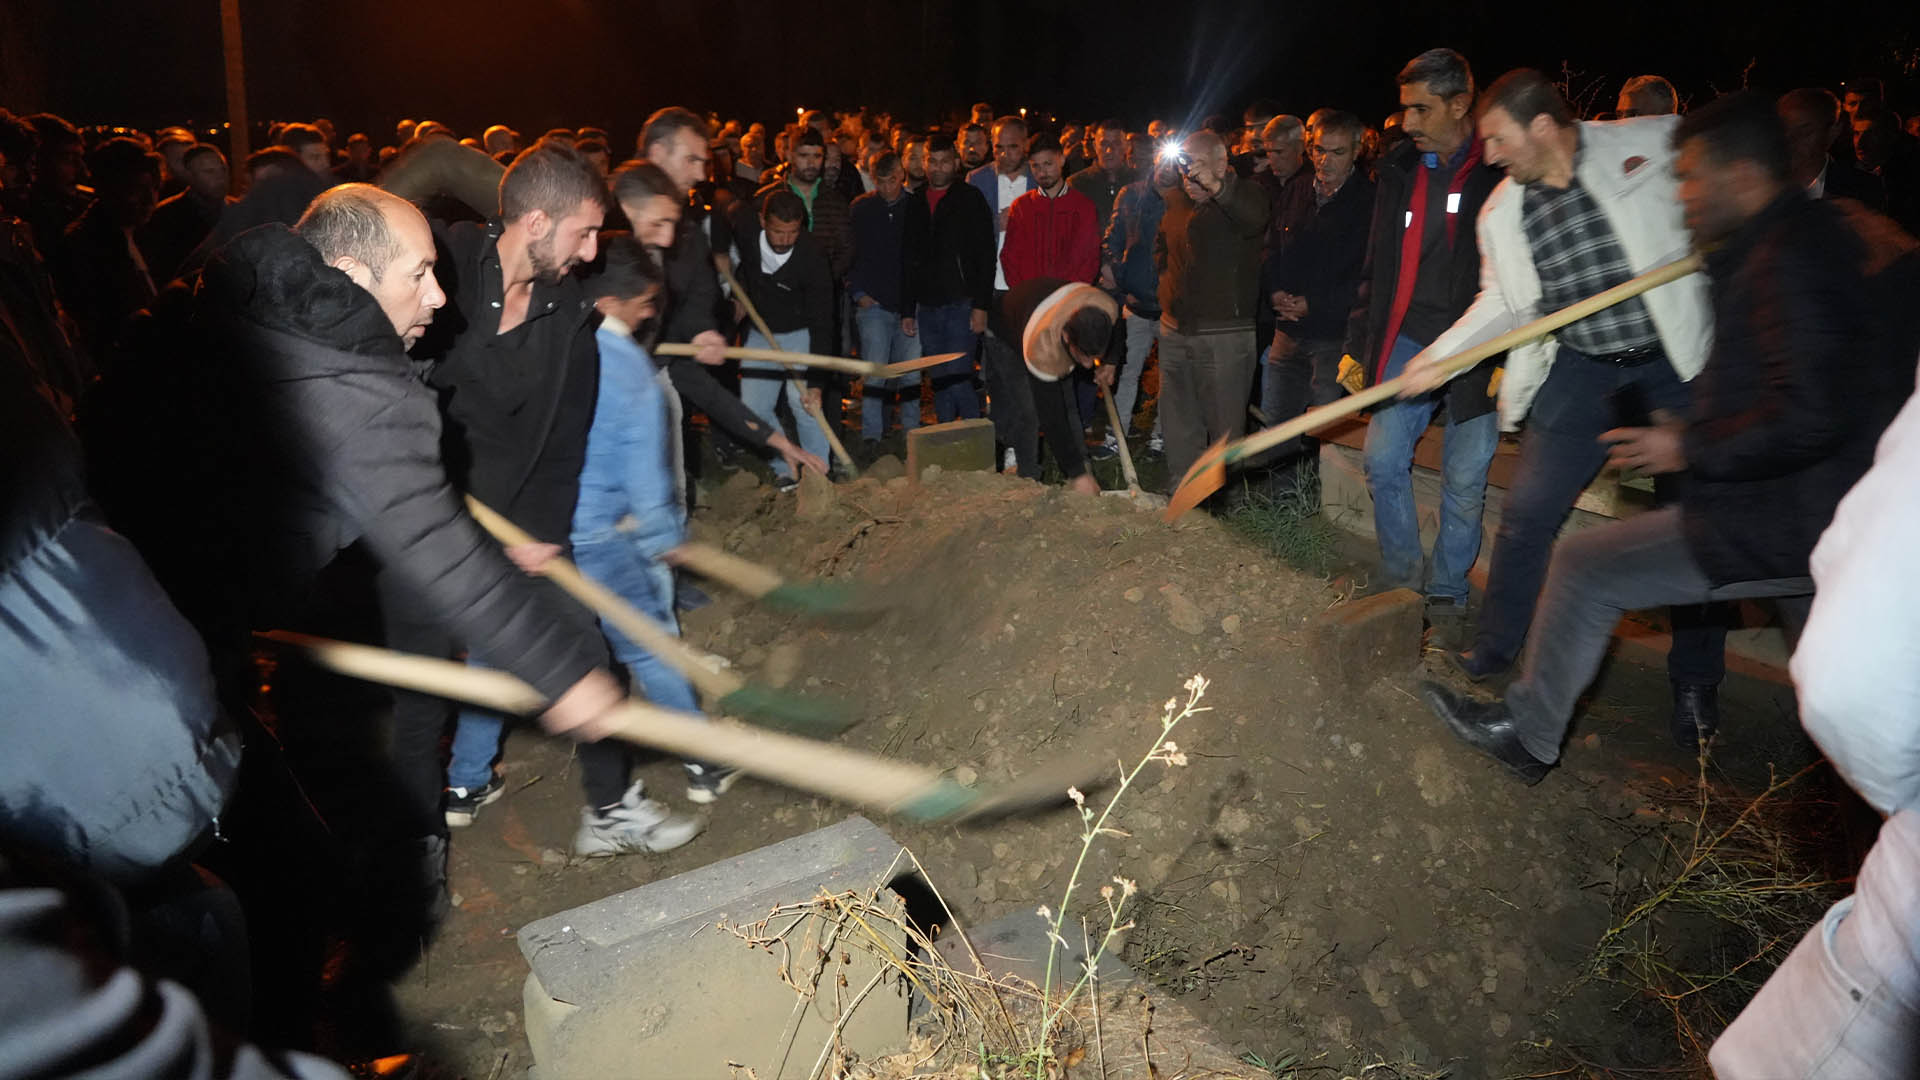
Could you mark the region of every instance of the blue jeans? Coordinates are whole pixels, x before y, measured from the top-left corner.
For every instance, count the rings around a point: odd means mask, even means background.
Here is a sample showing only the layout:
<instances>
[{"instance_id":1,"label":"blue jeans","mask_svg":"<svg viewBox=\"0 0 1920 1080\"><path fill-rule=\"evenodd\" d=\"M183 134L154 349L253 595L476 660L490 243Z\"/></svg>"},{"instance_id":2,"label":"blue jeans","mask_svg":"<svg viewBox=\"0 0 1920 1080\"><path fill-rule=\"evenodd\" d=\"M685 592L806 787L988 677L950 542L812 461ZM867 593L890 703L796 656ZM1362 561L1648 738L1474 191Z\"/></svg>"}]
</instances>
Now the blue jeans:
<instances>
[{"instance_id":1,"label":"blue jeans","mask_svg":"<svg viewBox=\"0 0 1920 1080\"><path fill-rule=\"evenodd\" d=\"M499 756L505 721L500 714L462 708L457 711L447 774L447 786L473 791L485 786L492 779L494 763ZM484 668L489 666L470 656L467 662L470 667Z\"/></svg>"},{"instance_id":2,"label":"blue jeans","mask_svg":"<svg viewBox=\"0 0 1920 1080\"><path fill-rule=\"evenodd\" d=\"M898 398L903 429L919 427L921 373L913 372L889 379L863 379L862 404L862 435L869 439L878 439L885 433L888 409ZM899 315L877 305L857 309L855 317L862 359L873 363L888 364L917 359L922 355L919 338L904 335ZM905 399L899 398L902 389L911 391Z\"/></svg>"},{"instance_id":3,"label":"blue jeans","mask_svg":"<svg viewBox=\"0 0 1920 1080\"><path fill-rule=\"evenodd\" d=\"M919 305L916 312L917 330L922 355L961 353L961 357L930 370L937 420L942 423L960 419L977 419L983 415L982 404L975 382L975 353L979 346L979 336L970 330L971 301L964 299L942 305Z\"/></svg>"},{"instance_id":4,"label":"blue jeans","mask_svg":"<svg viewBox=\"0 0 1920 1080\"><path fill-rule=\"evenodd\" d=\"M1259 384L1261 408L1270 427L1299 417L1310 408L1330 404L1346 394L1337 380L1339 363L1343 353L1343 341L1322 338L1318 340L1295 340L1291 352L1277 358L1270 344L1256 370L1264 371L1264 382ZM1281 444L1268 453L1269 460L1280 462L1308 452L1319 444L1308 436L1301 436Z\"/></svg>"},{"instance_id":5,"label":"blue jeans","mask_svg":"<svg viewBox=\"0 0 1920 1080\"><path fill-rule=\"evenodd\" d=\"M1137 315L1128 309L1124 314L1125 338L1125 359L1119 374L1114 400L1123 426L1131 431L1134 410L1137 406L1142 373L1150 352L1159 339L1160 323L1157 315L1150 318ZM1157 411L1152 433L1158 435L1162 431Z\"/></svg>"},{"instance_id":6,"label":"blue jeans","mask_svg":"<svg viewBox=\"0 0 1920 1080\"><path fill-rule=\"evenodd\" d=\"M576 544L573 557L581 572L620 596L659 626L677 636L680 630L673 609L673 573L665 563L647 556L639 545L624 537ZM701 711L694 688L680 673L626 638L615 626L603 619L600 624L616 661L627 667L634 689L652 703L662 707L696 713Z\"/></svg>"},{"instance_id":7,"label":"blue jeans","mask_svg":"<svg viewBox=\"0 0 1920 1080\"><path fill-rule=\"evenodd\" d=\"M805 409L800 392L794 385L794 380L804 377L796 370L768 361L743 360L740 365L741 396L744 404L775 431L784 431L775 411L780 396L784 393L798 431L798 442L802 448L827 460L831 452L825 433ZM809 352L809 333L805 330L775 333L776 343L784 351ZM785 479L792 476L792 471L783 457L776 456L771 463L776 476ZM768 348L770 344L756 331L749 332L746 341L747 347Z\"/></svg>"},{"instance_id":8,"label":"blue jeans","mask_svg":"<svg viewBox=\"0 0 1920 1080\"><path fill-rule=\"evenodd\" d=\"M1412 466L1415 447L1444 398L1444 392L1396 402L1372 413L1364 445L1365 472L1372 502L1385 582L1392 587L1422 588L1423 551L1412 485ZM1447 421L1442 460L1443 484L1440 525L1423 589L1429 597L1463 603L1468 599L1467 575L1478 556L1482 539L1481 522L1488 469L1498 444L1497 413L1490 412L1463 422ZM1424 346L1403 335L1395 341L1384 377L1395 378Z\"/></svg>"}]
</instances>

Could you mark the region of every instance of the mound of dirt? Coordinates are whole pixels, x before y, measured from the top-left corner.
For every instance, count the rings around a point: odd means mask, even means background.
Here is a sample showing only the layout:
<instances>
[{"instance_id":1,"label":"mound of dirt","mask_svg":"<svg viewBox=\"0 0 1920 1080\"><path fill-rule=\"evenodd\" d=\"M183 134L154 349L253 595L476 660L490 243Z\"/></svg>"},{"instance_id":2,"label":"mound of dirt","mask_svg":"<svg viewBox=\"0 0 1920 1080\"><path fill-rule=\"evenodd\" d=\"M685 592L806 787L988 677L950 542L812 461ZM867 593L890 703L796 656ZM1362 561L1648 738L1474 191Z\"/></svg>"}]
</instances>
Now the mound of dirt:
<instances>
[{"instance_id":1,"label":"mound of dirt","mask_svg":"<svg viewBox=\"0 0 1920 1080\"><path fill-rule=\"evenodd\" d=\"M867 627L830 626L726 599L685 619L687 636L770 682L847 701L862 721L842 737L849 745L950 769L960 783L993 785L1070 746L1135 762L1159 735L1160 704L1196 672L1211 681L1205 711L1176 731L1188 767L1151 766L1117 811L1121 835L1096 841L1076 911L1097 904L1090 890L1117 874L1141 884L1125 957L1241 1047L1268 1060L1469 1062L1489 1068L1515 1060L1525 1041L1544 1039L1543 998L1568 978L1605 912L1568 886L1604 856L1605 839L1581 809L1529 796L1449 740L1407 691L1419 658L1408 655L1363 692L1341 690L1351 673L1313 670L1303 641L1309 619L1341 599L1327 582L1286 569L1203 514L1170 526L1121 499L1083 496L1009 477L972 473L844 484L795 502L739 477L712 493L712 506L695 519L704 538L797 577L854 578L891 585L898 607ZM1064 809L976 828L886 826L919 854L964 925L1059 901L1080 846L1078 817Z\"/></svg>"},{"instance_id":2,"label":"mound of dirt","mask_svg":"<svg viewBox=\"0 0 1920 1080\"><path fill-rule=\"evenodd\" d=\"M990 786L1076 753L1117 771L1156 744L1163 704L1196 672L1211 680L1202 711L1174 733L1187 765L1149 764L1089 853L1071 911L1105 926L1095 889L1117 875L1139 882L1122 957L1198 1017L1256 1069L1280 1076L1468 1077L1565 1073L1570 1062L1674 1071L1675 1021L1657 1000L1621 1009L1624 958L1607 970L1588 967L1596 944L1665 856L1695 784L1695 761L1666 740L1666 676L1620 664L1581 719L1558 770L1527 789L1450 736L1413 696L1420 660L1376 647L1387 638L1356 634L1348 657L1308 625L1352 622L1355 606L1334 584L1292 570L1203 514L1170 526L1119 498L1081 496L1000 475L958 474L808 486L778 497L746 473L704 491L698 537L802 579L885 583L897 604L884 618L851 627L780 613L708 584L715 603L684 618L686 636L761 681L845 703L857 724L837 738L848 746L946 770L960 784ZM517 1020L524 967L511 935L529 921L834 823L858 809L747 778L717 803L697 841L663 855L569 860L566 852L582 808L571 743L522 727L511 732L502 766L509 794L453 839L454 914L397 992L411 1047L465 1075L509 1074L528 1063ZM875 818L917 854L963 927L1059 907L1081 847L1082 820L1066 806L967 827ZM1786 691L1728 685L1726 746L1760 763L1784 759L1764 747L1796 732ZM638 770L653 795L683 807L679 764L656 758ZM1703 969L1638 933L1639 960L1689 972ZM1723 936L1698 935L1700 948L1740 957ZM1583 970L1600 978L1570 993Z\"/></svg>"}]
</instances>

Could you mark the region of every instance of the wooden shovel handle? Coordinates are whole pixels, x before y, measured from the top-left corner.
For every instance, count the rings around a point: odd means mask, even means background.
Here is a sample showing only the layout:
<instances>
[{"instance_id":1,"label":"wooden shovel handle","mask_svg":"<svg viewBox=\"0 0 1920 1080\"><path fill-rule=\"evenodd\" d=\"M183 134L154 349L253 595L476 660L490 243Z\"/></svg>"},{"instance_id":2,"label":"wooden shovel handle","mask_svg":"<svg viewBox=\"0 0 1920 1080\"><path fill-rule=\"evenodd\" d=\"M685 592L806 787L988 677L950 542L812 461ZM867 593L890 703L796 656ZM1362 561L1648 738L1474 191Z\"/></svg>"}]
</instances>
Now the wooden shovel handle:
<instances>
[{"instance_id":1,"label":"wooden shovel handle","mask_svg":"<svg viewBox=\"0 0 1920 1080\"><path fill-rule=\"evenodd\" d=\"M1134 491L1140 490L1138 477L1127 441L1125 430L1110 392L1104 388L1100 388L1100 396L1105 405L1110 430L1118 444L1123 471L1129 490Z\"/></svg>"},{"instance_id":2,"label":"wooden shovel handle","mask_svg":"<svg viewBox=\"0 0 1920 1080\"><path fill-rule=\"evenodd\" d=\"M1492 356L1528 342L1603 309L1700 270L1704 257L1695 253L1656 268L1623 283L1470 348L1439 362L1437 370L1448 375L1464 370ZM1397 396L1406 383L1403 375L1309 411L1292 420L1264 430L1230 445L1223 458L1228 465L1355 413L1375 403Z\"/></svg>"},{"instance_id":3,"label":"wooden shovel handle","mask_svg":"<svg viewBox=\"0 0 1920 1080\"><path fill-rule=\"evenodd\" d=\"M855 359L817 354L789 352L775 348L762 348L742 346L729 346L722 350L728 358L771 362L793 367L820 367L872 378L884 377L885 373L881 365ZM688 357L695 356L700 350L691 344L661 343L653 347L655 355Z\"/></svg>"},{"instance_id":4,"label":"wooden shovel handle","mask_svg":"<svg viewBox=\"0 0 1920 1080\"><path fill-rule=\"evenodd\" d=\"M760 333L774 350L784 352L779 349L776 338L752 301L729 268L723 265L716 266ZM810 404L806 409L826 437L833 451L841 460L851 476L858 478L859 470L819 406ZM805 400L804 388L796 379L793 386L800 391L801 400Z\"/></svg>"},{"instance_id":5,"label":"wooden shovel handle","mask_svg":"<svg viewBox=\"0 0 1920 1080\"><path fill-rule=\"evenodd\" d=\"M904 808L945 786L939 771L801 737L667 709L629 699L610 720L613 736L685 757L717 762L784 785L887 812ZM469 667L465 664L276 630L258 636L301 652L316 665L335 673L516 714L536 713L548 703L534 688L504 672Z\"/></svg>"},{"instance_id":6,"label":"wooden shovel handle","mask_svg":"<svg viewBox=\"0 0 1920 1080\"><path fill-rule=\"evenodd\" d=\"M667 554L668 560L688 568L701 575L721 582L757 600L785 584L785 579L774 569L738 557L710 545L697 542L688 542L680 545Z\"/></svg>"},{"instance_id":7,"label":"wooden shovel handle","mask_svg":"<svg viewBox=\"0 0 1920 1080\"><path fill-rule=\"evenodd\" d=\"M746 681L730 671L717 671L708 665L706 655L665 630L618 595L581 573L571 561L555 556L539 572L617 628L633 642L655 655L712 698L723 698L742 688ZM540 542L469 494L465 500L470 513L496 540L509 547Z\"/></svg>"}]
</instances>

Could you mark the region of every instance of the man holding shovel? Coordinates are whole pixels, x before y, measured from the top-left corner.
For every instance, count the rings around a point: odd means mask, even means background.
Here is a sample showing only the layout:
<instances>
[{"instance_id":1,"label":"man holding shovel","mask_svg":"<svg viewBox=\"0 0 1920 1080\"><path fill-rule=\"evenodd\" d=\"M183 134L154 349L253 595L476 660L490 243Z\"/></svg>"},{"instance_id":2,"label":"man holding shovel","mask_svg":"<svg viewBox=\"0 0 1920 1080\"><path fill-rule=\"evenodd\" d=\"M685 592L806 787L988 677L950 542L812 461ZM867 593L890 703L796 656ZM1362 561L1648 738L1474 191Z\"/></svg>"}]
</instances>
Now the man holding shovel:
<instances>
[{"instance_id":1,"label":"man holding shovel","mask_svg":"<svg viewBox=\"0 0 1920 1080\"><path fill-rule=\"evenodd\" d=\"M1105 351L1120 308L1105 291L1084 283L1043 277L1025 281L1008 292L1002 304L1006 325L1021 344L1030 398L1041 430L1072 490L1097 495L1100 486L1088 470L1079 426L1060 380L1078 368L1094 368L1094 378L1103 393L1112 393L1116 369L1096 364ZM1038 479L1038 462L1022 466L1021 475Z\"/></svg>"},{"instance_id":2,"label":"man holding shovel","mask_svg":"<svg viewBox=\"0 0 1920 1080\"><path fill-rule=\"evenodd\" d=\"M1559 91L1538 71L1522 69L1504 75L1487 89L1478 105L1477 125L1488 162L1505 168L1509 176L1488 197L1477 224L1482 267L1480 292L1464 315L1407 364L1411 393L1427 393L1444 380L1429 374L1439 361L1542 314L1567 307L1681 255L1690 247L1672 174L1674 115L1608 123L1577 123ZM1612 428L1646 426L1656 414L1685 415L1690 395L1686 384L1705 364L1712 327L1705 279L1693 274L1623 301L1510 352L1498 392L1501 423L1510 430L1527 420L1515 485L1506 496L1476 638L1469 651L1447 654L1471 679L1484 679L1511 667L1527 634L1555 537L1578 496L1607 461L1600 434ZM1711 729L1717 715L1716 688L1724 672L1724 624L1715 612L1676 609L1669 672L1675 692L1675 729Z\"/></svg>"},{"instance_id":3,"label":"man holding shovel","mask_svg":"<svg viewBox=\"0 0 1920 1080\"><path fill-rule=\"evenodd\" d=\"M1859 244L1832 205L1809 200L1789 183L1785 128L1766 99L1741 93L1676 117L1677 177L1687 225L1707 254L1716 338L1694 383L1692 415L1617 426L1595 439L1614 464L1665 476L1686 472L1688 485L1680 503L1579 532L1556 547L1523 672L1501 702L1472 701L1436 683L1422 684L1423 698L1455 734L1531 784L1553 767L1578 698L1599 669L1612 631L1624 611L1726 599L1777 597L1795 630L1804 619L1810 594L1809 555L1848 489L1867 470L1885 418L1875 401L1901 389L1889 385L1893 364L1872 345L1873 318L1859 267Z\"/></svg>"}]
</instances>

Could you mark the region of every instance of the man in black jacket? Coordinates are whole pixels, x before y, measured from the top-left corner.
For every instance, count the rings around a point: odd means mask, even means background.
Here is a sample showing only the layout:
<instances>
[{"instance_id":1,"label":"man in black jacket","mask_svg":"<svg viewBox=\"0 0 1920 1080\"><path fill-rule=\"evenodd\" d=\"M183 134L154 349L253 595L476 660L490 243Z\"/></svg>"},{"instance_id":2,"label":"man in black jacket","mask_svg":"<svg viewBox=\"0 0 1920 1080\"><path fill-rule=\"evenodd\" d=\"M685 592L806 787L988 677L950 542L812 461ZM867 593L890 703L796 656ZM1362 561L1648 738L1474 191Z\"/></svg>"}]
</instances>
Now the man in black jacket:
<instances>
[{"instance_id":1,"label":"man in black jacket","mask_svg":"<svg viewBox=\"0 0 1920 1080\"><path fill-rule=\"evenodd\" d=\"M937 420L976 419L982 415L980 396L975 385L975 354L993 302L995 265L994 215L980 191L959 177L959 164L952 136L942 131L928 137L927 184L909 195L903 239L902 330L909 336L920 336L923 354L959 353L963 356L931 371Z\"/></svg>"},{"instance_id":2,"label":"man in black jacket","mask_svg":"<svg viewBox=\"0 0 1920 1080\"><path fill-rule=\"evenodd\" d=\"M1433 49L1413 59L1398 75L1403 125L1409 136L1380 163L1367 259L1347 335L1340 380L1356 393L1365 382L1392 378L1468 309L1479 290L1481 257L1474 227L1481 207L1503 175L1485 162L1473 122L1474 80L1466 59L1450 49ZM1380 551L1382 585L1425 589L1429 614L1457 633L1463 626L1468 590L1467 575L1478 556L1487 472L1498 443L1498 422L1489 388L1496 364L1489 362L1454 380L1445 390L1374 409L1365 442L1365 467ZM1423 581L1423 553L1412 489L1412 463L1416 445L1440 407L1446 410L1440 531Z\"/></svg>"},{"instance_id":3,"label":"man in black jacket","mask_svg":"<svg viewBox=\"0 0 1920 1080\"><path fill-rule=\"evenodd\" d=\"M1423 684L1424 699L1460 738L1498 760L1526 783L1536 783L1554 764L1578 697L1596 674L1615 624L1626 610L1728 599L1778 596L1791 625L1803 620L1810 593L1809 554L1840 500L1869 465L1886 417L1874 400L1892 391L1894 364L1874 351L1856 240L1832 205L1810 200L1791 183L1785 127L1766 99L1744 92L1688 112L1675 132L1680 197L1696 244L1707 251L1715 335L1705 369L1692 382L1692 414L1683 421L1658 413L1653 427L1608 430L1612 464L1662 475L1686 473L1681 503L1570 536L1555 549L1523 672L1502 702L1473 702L1436 683Z\"/></svg>"},{"instance_id":4,"label":"man in black jacket","mask_svg":"<svg viewBox=\"0 0 1920 1080\"><path fill-rule=\"evenodd\" d=\"M799 194L778 188L768 194L757 219L747 217L736 232L743 252L738 280L776 339L768 342L757 327L748 333L748 347L777 348L792 352L831 352L835 288L821 240L802 226L807 212ZM822 460L830 453L825 434L808 409L819 404L824 377L809 371L807 387L802 391L787 367L772 362L747 360L741 366L743 401L763 421L779 431L775 407L783 393L794 417L802 447ZM773 463L780 489L792 490L799 478L785 458Z\"/></svg>"},{"instance_id":5,"label":"man in black jacket","mask_svg":"<svg viewBox=\"0 0 1920 1080\"><path fill-rule=\"evenodd\" d=\"M346 185L317 199L295 232L274 224L248 231L217 252L197 278L174 285L132 329L134 359L90 397L84 416L97 493L116 529L135 543L181 612L204 637L228 710L239 716L254 688L249 631L297 623L323 568L351 543L360 542L381 565L390 594L443 639L452 637L539 689L554 702L544 720L551 729L592 735L592 720L623 698L596 631L574 625L567 601L517 570L462 509L441 465L441 420L432 393L412 371L405 351L445 301L432 270L436 252L427 222L405 201L364 185ZM437 725L411 757L397 746L393 763L412 812L395 831L414 877L393 887L404 903L419 899L429 920L444 910L446 840L439 827L441 774Z\"/></svg>"},{"instance_id":6,"label":"man in black jacket","mask_svg":"<svg viewBox=\"0 0 1920 1080\"><path fill-rule=\"evenodd\" d=\"M350 543L363 541L418 610L557 702L549 726L573 729L597 714L571 707L602 696L601 710L619 699L595 635L571 634L560 626L566 604L518 571L461 508L440 464L441 417L405 355L445 301L432 271L435 255L428 223L406 201L365 185L344 185L317 199L296 230L270 225L244 233L215 255L193 285L171 288L137 325L133 346L141 361L90 399L87 418L98 489L115 526L137 544L176 603L207 639L217 674L230 679L246 667L250 630L282 625L297 614L319 570ZM155 444L179 447L179 460L152 461Z\"/></svg>"},{"instance_id":7,"label":"man in black jacket","mask_svg":"<svg viewBox=\"0 0 1920 1080\"><path fill-rule=\"evenodd\" d=\"M702 281L711 286L715 275L712 263L691 264L679 253L693 250L704 256L707 249L698 229L685 231L685 193L664 169L650 162L629 162L617 168L612 178L613 194L635 237L661 260L670 279L676 278L696 306L703 302ZM806 452L747 408L737 395L720 384L710 372L710 364L725 362L715 351L713 361L684 357L656 357L656 362L666 372L675 392L706 414L717 428L758 452L777 452L792 469L803 464L824 474L827 463ZM667 307L680 317L682 334L697 324L669 295ZM706 335L719 336L715 330L703 330L692 335L703 356L708 355Z\"/></svg>"},{"instance_id":8,"label":"man in black jacket","mask_svg":"<svg viewBox=\"0 0 1920 1080\"><path fill-rule=\"evenodd\" d=\"M559 553L570 531L598 382L595 312L570 269L593 258L608 198L604 178L591 163L564 145L543 140L521 153L504 173L483 154L444 140L422 144L388 170L383 186L402 194L447 194L475 209L497 206L497 219L436 226L436 239L446 255L435 267L448 295L447 310L416 350L432 363L427 382L439 391L445 428L441 444L451 482L543 541L508 552L526 570ZM599 833L595 846L648 851L656 828L677 831L667 810L628 784L631 763L625 746L600 741L580 748L581 778L587 801L580 829ZM421 810L438 806L441 783L438 743L446 712L439 700L405 692L396 695L394 753ZM471 659L497 666L491 653L418 618L404 593L383 577L389 643L413 652L447 656L464 643ZM498 750L502 722L491 714L463 710L455 731L450 774L485 773ZM436 828L463 824L503 790L497 776L481 786L461 785L447 791L447 806ZM598 641L595 618L579 604L564 604L557 629Z\"/></svg>"},{"instance_id":9,"label":"man in black jacket","mask_svg":"<svg viewBox=\"0 0 1920 1080\"><path fill-rule=\"evenodd\" d=\"M1267 360L1270 376L1262 384L1262 407L1269 423L1280 423L1300 415L1306 408L1331 402L1343 394L1337 379L1347 325L1361 283L1376 185L1356 167L1365 128L1353 113L1329 111L1311 134L1308 153L1314 167L1305 216L1288 245L1270 264L1263 278L1275 287L1268 299L1283 325L1291 350L1270 349ZM1300 453L1305 440L1277 448L1276 458L1284 459Z\"/></svg>"}]
</instances>

